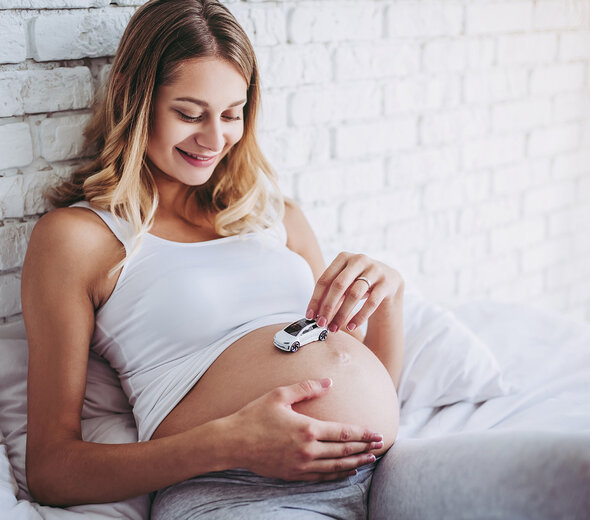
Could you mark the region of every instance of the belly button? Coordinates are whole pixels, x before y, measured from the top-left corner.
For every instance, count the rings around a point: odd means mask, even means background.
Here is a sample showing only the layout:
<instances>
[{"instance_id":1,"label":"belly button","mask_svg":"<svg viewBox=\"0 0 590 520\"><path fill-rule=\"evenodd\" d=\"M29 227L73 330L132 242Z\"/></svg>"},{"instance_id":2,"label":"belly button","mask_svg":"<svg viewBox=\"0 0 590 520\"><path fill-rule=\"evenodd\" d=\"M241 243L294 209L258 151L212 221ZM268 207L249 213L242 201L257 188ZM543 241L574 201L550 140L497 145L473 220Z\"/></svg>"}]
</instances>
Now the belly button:
<instances>
[{"instance_id":1,"label":"belly button","mask_svg":"<svg viewBox=\"0 0 590 520\"><path fill-rule=\"evenodd\" d=\"M336 356L339 362L343 364L349 363L351 358L350 353L338 350L336 352Z\"/></svg>"}]
</instances>

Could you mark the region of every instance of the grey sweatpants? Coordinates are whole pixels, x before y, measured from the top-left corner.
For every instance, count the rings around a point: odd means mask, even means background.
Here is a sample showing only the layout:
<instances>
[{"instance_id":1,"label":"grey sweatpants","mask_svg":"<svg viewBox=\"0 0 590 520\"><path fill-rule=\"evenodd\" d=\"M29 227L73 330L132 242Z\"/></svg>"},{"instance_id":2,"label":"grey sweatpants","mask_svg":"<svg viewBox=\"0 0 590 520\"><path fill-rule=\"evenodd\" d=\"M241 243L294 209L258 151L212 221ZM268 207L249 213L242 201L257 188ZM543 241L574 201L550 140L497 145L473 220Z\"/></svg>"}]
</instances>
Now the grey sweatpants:
<instances>
[{"instance_id":1,"label":"grey sweatpants","mask_svg":"<svg viewBox=\"0 0 590 520\"><path fill-rule=\"evenodd\" d=\"M237 469L207 474L173 485L158 492L153 503L151 516L151 520L183 520L196 519L219 520L260 520L269 519L308 520L324 518L347 520L366 520L368 492L374 470L375 463L359 468L357 475L339 481L323 482L289 482L277 479L262 477L245 470Z\"/></svg>"}]
</instances>

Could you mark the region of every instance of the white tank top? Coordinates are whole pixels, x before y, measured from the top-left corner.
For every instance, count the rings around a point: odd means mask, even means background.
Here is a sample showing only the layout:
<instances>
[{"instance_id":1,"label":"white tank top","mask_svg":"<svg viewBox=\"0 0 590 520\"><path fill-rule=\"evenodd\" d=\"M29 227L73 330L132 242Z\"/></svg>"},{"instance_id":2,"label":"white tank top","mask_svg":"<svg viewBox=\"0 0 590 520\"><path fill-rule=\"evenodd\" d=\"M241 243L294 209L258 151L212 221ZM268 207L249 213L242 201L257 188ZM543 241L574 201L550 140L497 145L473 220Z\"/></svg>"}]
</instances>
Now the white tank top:
<instances>
[{"instance_id":1,"label":"white tank top","mask_svg":"<svg viewBox=\"0 0 590 520\"><path fill-rule=\"evenodd\" d=\"M279 222L281 239L270 231L233 236L196 243L178 243L147 234L143 237L139 250L125 265L109 299L96 313L91 349L106 359L116 371L134 412L139 440L149 440L159 424L187 393L222 352L239 338L261 327L277 323L294 321L304 315L315 284L311 268L303 258L286 247L284 226ZM129 253L132 247L124 229L130 226L122 220L123 230L110 212L93 208L84 200L71 206L89 208L102 218Z\"/></svg>"}]
</instances>

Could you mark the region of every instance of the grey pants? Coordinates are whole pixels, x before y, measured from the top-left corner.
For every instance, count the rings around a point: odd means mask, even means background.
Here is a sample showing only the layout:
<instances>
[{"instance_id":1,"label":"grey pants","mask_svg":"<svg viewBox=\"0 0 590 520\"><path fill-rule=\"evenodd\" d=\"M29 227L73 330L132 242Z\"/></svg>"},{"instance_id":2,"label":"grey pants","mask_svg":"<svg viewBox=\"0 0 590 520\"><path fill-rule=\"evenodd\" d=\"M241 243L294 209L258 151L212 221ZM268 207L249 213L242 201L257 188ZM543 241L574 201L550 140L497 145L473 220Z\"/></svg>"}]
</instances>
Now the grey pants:
<instances>
[{"instance_id":1,"label":"grey pants","mask_svg":"<svg viewBox=\"0 0 590 520\"><path fill-rule=\"evenodd\" d=\"M340 481L324 482L291 482L259 476L245 470L237 469L203 475L166 488L158 492L153 503L151 516L151 520L183 520L196 519L219 520L275 520L279 519L300 520L326 518L346 520L366 520L368 492L375 464L360 467L356 475Z\"/></svg>"}]
</instances>

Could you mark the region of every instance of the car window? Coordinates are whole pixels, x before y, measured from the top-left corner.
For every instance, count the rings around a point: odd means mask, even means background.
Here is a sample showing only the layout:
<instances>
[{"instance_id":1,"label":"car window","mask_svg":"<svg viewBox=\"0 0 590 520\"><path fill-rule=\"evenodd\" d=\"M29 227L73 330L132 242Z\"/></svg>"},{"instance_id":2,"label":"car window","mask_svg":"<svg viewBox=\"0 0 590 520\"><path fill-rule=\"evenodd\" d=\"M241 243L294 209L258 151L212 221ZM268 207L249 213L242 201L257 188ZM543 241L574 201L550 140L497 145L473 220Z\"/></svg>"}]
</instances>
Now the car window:
<instances>
[{"instance_id":1,"label":"car window","mask_svg":"<svg viewBox=\"0 0 590 520\"><path fill-rule=\"evenodd\" d=\"M309 320L304 318L300 320L297 320L299 321L293 323L283 330L288 333L294 336L297 336L302 329L308 325L313 322L314 324L313 320Z\"/></svg>"}]
</instances>

